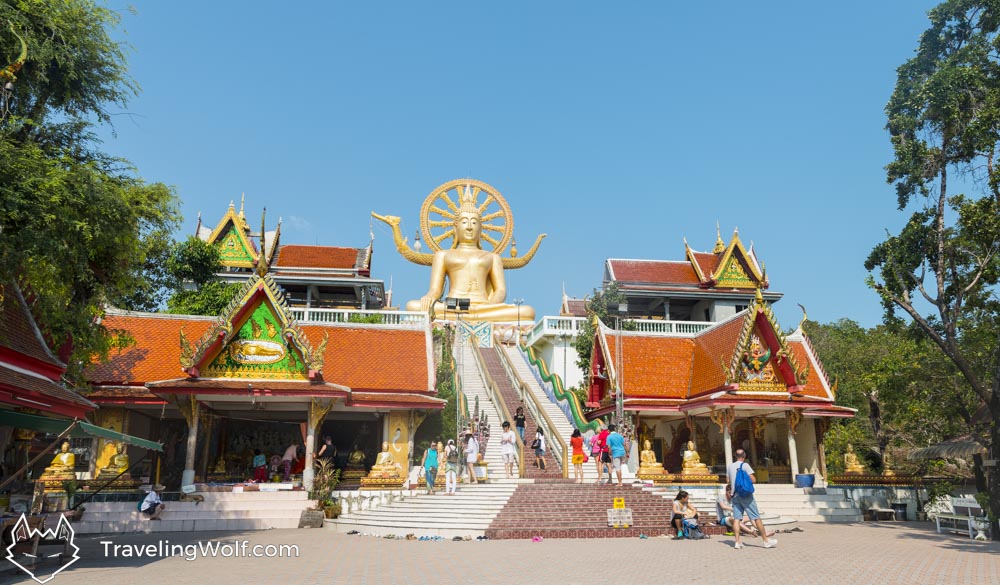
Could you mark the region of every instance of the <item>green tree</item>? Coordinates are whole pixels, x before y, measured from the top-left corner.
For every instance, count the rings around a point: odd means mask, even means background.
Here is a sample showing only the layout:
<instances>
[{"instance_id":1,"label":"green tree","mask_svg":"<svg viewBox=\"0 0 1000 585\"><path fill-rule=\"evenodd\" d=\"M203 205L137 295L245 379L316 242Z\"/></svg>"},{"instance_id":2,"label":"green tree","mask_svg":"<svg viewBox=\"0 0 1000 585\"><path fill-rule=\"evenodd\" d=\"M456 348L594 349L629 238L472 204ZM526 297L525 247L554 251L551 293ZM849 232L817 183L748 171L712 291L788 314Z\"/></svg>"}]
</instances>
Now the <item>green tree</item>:
<instances>
[{"instance_id":1,"label":"green tree","mask_svg":"<svg viewBox=\"0 0 1000 585\"><path fill-rule=\"evenodd\" d=\"M895 159L886 167L888 183L895 185L900 210L917 207L902 230L875 247L866 262L871 286L880 294L891 322L899 309L909 317L921 334L936 344L989 412L983 439L995 451L1000 448L1000 363L997 340L1000 329L1000 306L995 293L1000 271L1000 171L995 164L1000 134L1000 64L996 58L1000 47L1000 3L995 0L947 0L929 12L930 26L921 36L915 56L899 67L896 86L886 110ZM991 466L988 477L991 513L1000 517L1000 466Z\"/></svg>"},{"instance_id":2,"label":"green tree","mask_svg":"<svg viewBox=\"0 0 1000 585\"><path fill-rule=\"evenodd\" d=\"M595 289L586 304L587 317L573 343L578 355L576 363L585 377L589 381L591 359L596 331L594 324L594 316L606 325L615 326L615 317L609 314L608 305L624 302L627 298L619 289L616 283L611 283L602 289ZM628 321L622 321L620 325L623 330L635 330L635 325Z\"/></svg>"},{"instance_id":3,"label":"green tree","mask_svg":"<svg viewBox=\"0 0 1000 585\"><path fill-rule=\"evenodd\" d=\"M174 244L166 262L168 277L172 291L166 303L168 313L177 314L219 316L243 287L241 283L229 283L219 280L217 275L222 268L218 249L195 236L191 236L184 241Z\"/></svg>"},{"instance_id":4,"label":"green tree","mask_svg":"<svg viewBox=\"0 0 1000 585\"><path fill-rule=\"evenodd\" d=\"M169 236L180 222L174 191L163 184L145 184L128 162L105 154L94 134L95 124L107 124L139 89L127 72L123 47L110 37L119 20L114 12L85 0L50 2L0 0L0 53L6 60L20 53L20 40L9 32L11 26L27 44L27 57L11 86L7 109L0 123L0 269L20 282L34 302L33 310L53 344L59 346L72 339L69 376L76 377L80 365L122 340L98 325L102 307L108 304L135 310L150 310L162 304L166 274L163 265L169 249Z\"/></svg>"}]
</instances>

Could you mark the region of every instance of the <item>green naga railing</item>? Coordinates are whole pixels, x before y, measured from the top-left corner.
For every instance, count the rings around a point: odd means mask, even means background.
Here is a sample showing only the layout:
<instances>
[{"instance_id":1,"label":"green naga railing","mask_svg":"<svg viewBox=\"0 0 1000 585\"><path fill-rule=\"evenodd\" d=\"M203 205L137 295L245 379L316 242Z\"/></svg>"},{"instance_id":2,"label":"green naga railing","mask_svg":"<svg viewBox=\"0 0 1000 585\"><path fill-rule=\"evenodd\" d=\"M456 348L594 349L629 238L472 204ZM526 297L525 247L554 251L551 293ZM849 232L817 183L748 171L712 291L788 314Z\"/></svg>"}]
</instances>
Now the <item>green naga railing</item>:
<instances>
[{"instance_id":1,"label":"green naga railing","mask_svg":"<svg viewBox=\"0 0 1000 585\"><path fill-rule=\"evenodd\" d=\"M551 385L556 401L565 401L568 406L569 413L575 426L583 432L590 430L599 431L600 421L587 421L583 412L583 407L577 395L565 389L563 381L559 375L550 373L546 363L536 355L532 347L522 345L519 349L527 355L529 363L537 369L543 382Z\"/></svg>"}]
</instances>

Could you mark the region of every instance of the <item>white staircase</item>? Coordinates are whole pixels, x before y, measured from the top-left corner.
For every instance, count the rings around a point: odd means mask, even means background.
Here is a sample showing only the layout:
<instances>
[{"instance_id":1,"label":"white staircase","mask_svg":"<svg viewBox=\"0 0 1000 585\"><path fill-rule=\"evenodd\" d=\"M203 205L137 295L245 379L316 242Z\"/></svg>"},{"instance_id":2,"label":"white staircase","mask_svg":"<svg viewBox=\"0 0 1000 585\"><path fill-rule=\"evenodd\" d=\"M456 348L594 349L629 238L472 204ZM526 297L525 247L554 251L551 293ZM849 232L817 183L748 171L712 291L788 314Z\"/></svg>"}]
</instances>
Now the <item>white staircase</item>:
<instances>
[{"instance_id":1,"label":"white staircase","mask_svg":"<svg viewBox=\"0 0 1000 585\"><path fill-rule=\"evenodd\" d=\"M689 493L689 502L699 513L700 517L716 518L716 503L720 490L721 485L713 484L704 486L678 486L674 485L652 486L642 486L644 491L660 495L665 499L673 501L679 490L683 489ZM758 507L763 522L769 531L773 529L788 529L794 527L797 523L797 519L792 515L787 515L780 511L766 507L758 501Z\"/></svg>"},{"instance_id":2,"label":"white staircase","mask_svg":"<svg viewBox=\"0 0 1000 585\"><path fill-rule=\"evenodd\" d=\"M313 508L315 502L308 499L306 491L278 491L274 492L199 492L206 499L201 503L187 502L164 502L166 508L159 521L152 521L144 514L137 511L137 502L88 502L81 521L74 523L75 532L83 534L102 534L140 532L162 532L236 530L262 530L274 528L297 528L302 510Z\"/></svg>"},{"instance_id":3,"label":"white staircase","mask_svg":"<svg viewBox=\"0 0 1000 585\"><path fill-rule=\"evenodd\" d=\"M462 388L468 403L469 415L472 416L477 397L480 413L486 414L490 427L490 436L484 456L484 462L488 463L487 468L491 478L495 478L504 473L504 467L501 456L500 441L503 420L491 399L479 370L473 350L464 342L459 342L457 346L458 359L456 361Z\"/></svg>"},{"instance_id":4,"label":"white staircase","mask_svg":"<svg viewBox=\"0 0 1000 585\"><path fill-rule=\"evenodd\" d=\"M401 537L411 533L417 536L439 536L450 538L457 536L482 536L493 520L506 504L518 485L519 480L501 480L491 479L490 483L469 485L459 484L457 493L451 497L440 492L432 496L420 491L404 492L401 499L399 494L395 494L390 503L387 498L371 492L359 492L362 498L379 498L374 505L362 503L361 510L354 509L334 520L327 520L328 525L343 533L353 530L363 533L385 536L389 534Z\"/></svg>"},{"instance_id":5,"label":"white staircase","mask_svg":"<svg viewBox=\"0 0 1000 585\"><path fill-rule=\"evenodd\" d=\"M806 493L806 489L794 487L790 484L756 484L754 496L760 510L792 518L801 521L828 522L861 522L863 513L845 497L843 491L832 488L810 490L814 493Z\"/></svg>"},{"instance_id":6,"label":"white staircase","mask_svg":"<svg viewBox=\"0 0 1000 585\"><path fill-rule=\"evenodd\" d=\"M538 382L532 368L524 357L516 347L503 345L501 350L506 352L510 362L531 393L535 396L537 403L543 408L561 436L568 445L575 426L557 404L550 400ZM592 457L583 467L585 482L592 482L597 480L597 467ZM636 475L623 466L623 482L632 480ZM574 477L571 466L570 471L570 478Z\"/></svg>"}]
</instances>

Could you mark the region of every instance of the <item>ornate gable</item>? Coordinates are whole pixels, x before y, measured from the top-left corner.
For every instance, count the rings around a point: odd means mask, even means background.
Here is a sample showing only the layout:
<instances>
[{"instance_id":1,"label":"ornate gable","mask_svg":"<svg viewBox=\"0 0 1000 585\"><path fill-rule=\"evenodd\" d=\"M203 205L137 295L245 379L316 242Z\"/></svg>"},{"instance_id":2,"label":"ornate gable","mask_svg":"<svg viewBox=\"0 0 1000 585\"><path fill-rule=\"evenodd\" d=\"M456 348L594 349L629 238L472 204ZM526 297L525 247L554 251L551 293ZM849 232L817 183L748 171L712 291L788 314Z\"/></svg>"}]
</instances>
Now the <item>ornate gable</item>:
<instances>
[{"instance_id":1,"label":"ornate gable","mask_svg":"<svg viewBox=\"0 0 1000 585\"><path fill-rule=\"evenodd\" d=\"M738 230L734 230L733 237L724 250L715 270L710 278L718 288L758 288L767 286L766 277L757 267L756 263L742 243L738 235ZM716 248L717 251L721 242L721 237Z\"/></svg>"},{"instance_id":2,"label":"ornate gable","mask_svg":"<svg viewBox=\"0 0 1000 585\"><path fill-rule=\"evenodd\" d=\"M207 243L215 246L219 249L222 265L227 267L248 268L255 267L258 256L258 251L251 241L249 226L243 213L242 202L241 209L237 214L232 201L226 213L208 237Z\"/></svg>"},{"instance_id":3,"label":"ornate gable","mask_svg":"<svg viewBox=\"0 0 1000 585\"><path fill-rule=\"evenodd\" d=\"M305 335L291 317L283 293L268 273L261 275L255 274L247 283L241 294L232 302L217 322L193 345L188 342L182 328L180 334L182 368L190 377L298 380L322 380L323 354L327 341L326 334L317 349L313 350Z\"/></svg>"},{"instance_id":4,"label":"ornate gable","mask_svg":"<svg viewBox=\"0 0 1000 585\"><path fill-rule=\"evenodd\" d=\"M737 344L727 371L726 384L738 385L739 391L758 392L784 392L795 393L801 391L807 380L809 371L808 367L799 367L794 355L780 329L769 305L764 301L758 287L754 301L749 308L741 329Z\"/></svg>"}]
</instances>

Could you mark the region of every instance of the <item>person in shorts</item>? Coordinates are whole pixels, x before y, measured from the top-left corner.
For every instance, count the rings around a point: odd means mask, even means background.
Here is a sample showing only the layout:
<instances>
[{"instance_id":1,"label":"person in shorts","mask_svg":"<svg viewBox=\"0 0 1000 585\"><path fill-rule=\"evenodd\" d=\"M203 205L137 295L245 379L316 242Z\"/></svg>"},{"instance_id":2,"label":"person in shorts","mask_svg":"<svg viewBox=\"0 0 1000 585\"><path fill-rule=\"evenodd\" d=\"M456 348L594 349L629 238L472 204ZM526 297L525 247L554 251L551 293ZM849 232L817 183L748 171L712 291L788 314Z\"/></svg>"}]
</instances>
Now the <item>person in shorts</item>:
<instances>
[{"instance_id":1,"label":"person in shorts","mask_svg":"<svg viewBox=\"0 0 1000 585\"><path fill-rule=\"evenodd\" d=\"M618 482L619 487L623 487L622 476L622 467L626 458L625 438L616 430L616 425L612 424L608 426L609 434L606 441L607 448L609 449L612 460L612 467L615 472ZM611 479L609 474L609 484Z\"/></svg>"},{"instance_id":2,"label":"person in shorts","mask_svg":"<svg viewBox=\"0 0 1000 585\"><path fill-rule=\"evenodd\" d=\"M732 497L732 486L727 483L724 490L719 496L716 503L716 507L717 523L721 526L725 527L729 530L735 530L735 520L733 514L733 508L731 503ZM739 528L743 533L758 536L759 532L756 528L741 519L739 524Z\"/></svg>"},{"instance_id":3,"label":"person in shorts","mask_svg":"<svg viewBox=\"0 0 1000 585\"><path fill-rule=\"evenodd\" d=\"M732 487L733 495L731 500L734 518L742 519L745 513L763 536L767 534L760 516L753 494L740 495L736 488L735 481L737 473L741 468L749 477L752 482L757 483L752 467L745 461L747 452L741 448L736 451L736 461L727 465L727 483ZM741 534L743 530L734 530L735 540L734 549L742 549ZM778 544L776 539L765 536L764 548L773 548Z\"/></svg>"},{"instance_id":4,"label":"person in shorts","mask_svg":"<svg viewBox=\"0 0 1000 585\"><path fill-rule=\"evenodd\" d=\"M516 434L511 430L509 421L504 421L502 425L503 431L501 435L501 455L505 467L507 479L510 479L514 474L514 469L516 453Z\"/></svg>"}]
</instances>

